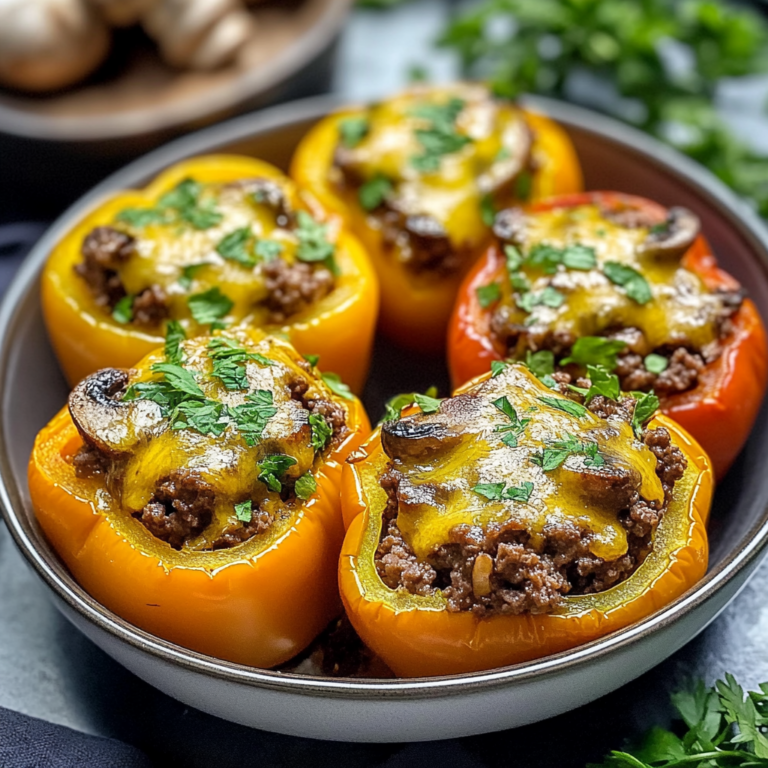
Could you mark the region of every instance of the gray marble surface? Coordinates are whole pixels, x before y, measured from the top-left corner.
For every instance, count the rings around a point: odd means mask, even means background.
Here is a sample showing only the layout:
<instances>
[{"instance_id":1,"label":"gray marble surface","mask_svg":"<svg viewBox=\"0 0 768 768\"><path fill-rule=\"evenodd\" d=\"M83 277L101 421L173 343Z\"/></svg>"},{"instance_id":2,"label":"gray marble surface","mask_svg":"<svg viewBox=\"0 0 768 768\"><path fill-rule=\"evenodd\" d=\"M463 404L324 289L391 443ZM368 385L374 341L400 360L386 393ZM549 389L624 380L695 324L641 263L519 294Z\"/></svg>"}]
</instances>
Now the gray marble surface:
<instances>
[{"instance_id":1,"label":"gray marble surface","mask_svg":"<svg viewBox=\"0 0 768 768\"><path fill-rule=\"evenodd\" d=\"M373 745L321 743L251 730L213 718L162 695L120 667L71 627L48 602L44 590L22 561L4 527L0 526L0 705L91 733L112 736L132 743L146 751L159 766L237 767L256 765L283 766L411 766L425 764L459 766L551 766L579 768L621 744L624 738L668 717L667 691L691 678L700 677L710 681L730 670L747 687L768 679L768 564L764 564L733 604L700 637L649 674L600 701L550 721L511 732L427 744ZM390 13L356 12L342 41L335 88L352 99L369 98L395 89L403 83L408 69L414 63L425 64L434 76L443 79L453 75L451 58L431 52L429 44L447 15L446 6L436 0L419 0ZM765 91L765 83L755 83L750 97L743 90L726 94L728 100L745 101L750 108ZM740 124L746 134L768 136L765 119L753 115ZM5 261L0 278L8 275L11 262Z\"/></svg>"}]
</instances>

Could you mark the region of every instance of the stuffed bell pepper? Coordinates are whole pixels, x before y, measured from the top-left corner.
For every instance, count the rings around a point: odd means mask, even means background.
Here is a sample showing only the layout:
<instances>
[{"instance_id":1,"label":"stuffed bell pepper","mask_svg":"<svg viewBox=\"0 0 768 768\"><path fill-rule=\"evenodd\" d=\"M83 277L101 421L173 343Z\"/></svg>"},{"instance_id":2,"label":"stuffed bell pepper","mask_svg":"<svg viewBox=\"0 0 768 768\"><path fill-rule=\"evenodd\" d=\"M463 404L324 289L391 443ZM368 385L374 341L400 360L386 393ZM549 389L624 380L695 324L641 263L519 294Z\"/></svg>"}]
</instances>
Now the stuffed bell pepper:
<instances>
[{"instance_id":1,"label":"stuffed bell pepper","mask_svg":"<svg viewBox=\"0 0 768 768\"><path fill-rule=\"evenodd\" d=\"M130 369L106 368L88 376L76 386L66 407L38 434L28 468L31 499L43 531L80 585L102 604L136 626L174 643L221 659L266 668L285 662L304 648L340 611L337 583L338 557L344 533L339 498L342 461L368 436L369 424L361 404L333 379L329 388L319 373L286 342L246 329L184 341L181 325L172 320L166 345Z\"/></svg>"},{"instance_id":2,"label":"stuffed bell pepper","mask_svg":"<svg viewBox=\"0 0 768 768\"><path fill-rule=\"evenodd\" d=\"M578 375L591 365L617 373L624 391L656 392L663 412L686 428L710 455L718 478L726 472L747 438L765 392L768 370L765 329L756 308L733 277L719 269L694 213L682 208L666 209L643 198L610 192L596 192L555 198L528 207L507 209L496 216L495 229L498 239L470 273L460 291L449 331L448 354L454 386L488 370L491 362L506 359L526 360L539 375L547 376L559 370Z\"/></svg>"},{"instance_id":3,"label":"stuffed bell pepper","mask_svg":"<svg viewBox=\"0 0 768 768\"><path fill-rule=\"evenodd\" d=\"M340 214L365 245L378 273L382 297L381 326L388 335L402 345L423 351L442 352L449 313L462 278L489 240L494 211L519 200L581 190L581 175L575 152L564 131L547 118L492 96L487 87L479 84L458 84L450 86L420 86L365 108L347 110L324 119L308 133L297 149L291 171L298 184L311 192L325 209Z\"/></svg>"},{"instance_id":4,"label":"stuffed bell pepper","mask_svg":"<svg viewBox=\"0 0 768 768\"><path fill-rule=\"evenodd\" d=\"M594 381L558 373L554 390L546 386L524 365L499 363L494 374L476 379L442 402L421 398L422 406L385 423L348 461L342 480L342 501L347 531L340 563L340 588L348 616L364 641L400 676L434 676L484 670L522 662L576 647L647 617L679 597L705 573L708 555L706 528L713 483L709 459L685 430L663 415L653 416L657 401L652 395L622 395L616 375L595 376Z\"/></svg>"},{"instance_id":5,"label":"stuffed bell pepper","mask_svg":"<svg viewBox=\"0 0 768 768\"><path fill-rule=\"evenodd\" d=\"M191 337L227 326L242 324L284 334L301 353L320 355L324 369L336 371L356 392L362 388L368 365L378 306L377 282L360 244L334 221L325 222L306 203L291 181L273 166L253 158L234 156L206 156L184 161L167 170L142 191L125 191L103 202L56 246L42 276L42 299L44 315L53 346L71 385L101 367L129 367L161 344L168 320L179 320Z\"/></svg>"}]
</instances>

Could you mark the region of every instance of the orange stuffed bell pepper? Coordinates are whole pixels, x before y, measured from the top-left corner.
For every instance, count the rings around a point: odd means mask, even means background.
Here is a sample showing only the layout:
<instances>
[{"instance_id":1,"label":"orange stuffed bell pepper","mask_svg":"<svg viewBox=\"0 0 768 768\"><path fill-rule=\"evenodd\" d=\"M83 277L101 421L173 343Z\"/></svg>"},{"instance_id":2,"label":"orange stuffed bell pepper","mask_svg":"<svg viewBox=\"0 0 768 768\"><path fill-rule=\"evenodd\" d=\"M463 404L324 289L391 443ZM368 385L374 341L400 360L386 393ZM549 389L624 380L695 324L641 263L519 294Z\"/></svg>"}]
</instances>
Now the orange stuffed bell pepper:
<instances>
[{"instance_id":1,"label":"orange stuffed bell pepper","mask_svg":"<svg viewBox=\"0 0 768 768\"><path fill-rule=\"evenodd\" d=\"M56 354L71 384L104 366L129 367L161 344L168 319L179 320L191 336L209 332L213 328L241 324L284 334L301 353L319 355L324 369L336 371L355 391L360 391L366 377L378 307L377 280L357 239L340 228L338 220L324 222L285 175L267 163L248 157L217 155L189 159L168 169L143 190L122 192L102 203L67 235L53 251L42 277L43 312Z\"/></svg>"},{"instance_id":2,"label":"orange stuffed bell pepper","mask_svg":"<svg viewBox=\"0 0 768 768\"><path fill-rule=\"evenodd\" d=\"M549 119L493 96L485 85L464 83L447 86L420 86L366 108L346 110L322 120L308 133L296 150L291 171L298 184L311 192L325 209L338 213L363 242L375 266L381 286L381 327L396 342L419 351L442 352L447 322L461 279L489 241L494 210L518 200L577 191L583 186L577 156L565 132Z\"/></svg>"},{"instance_id":3,"label":"orange stuffed bell pepper","mask_svg":"<svg viewBox=\"0 0 768 768\"><path fill-rule=\"evenodd\" d=\"M285 341L244 330L184 341L180 326L172 322L166 349L154 352L132 369L106 368L84 379L71 394L68 405L37 436L29 466L29 487L33 506L43 531L81 586L110 610L144 630L184 647L230 661L261 667L279 665L299 653L340 611L336 575L343 530L339 493L342 461L367 437L370 427L361 403L333 380L332 387Z\"/></svg>"},{"instance_id":4,"label":"orange stuffed bell pepper","mask_svg":"<svg viewBox=\"0 0 768 768\"><path fill-rule=\"evenodd\" d=\"M605 394L572 392L563 382L556 392L544 386L525 366L514 364L472 381L443 403L422 400L422 412L411 411L383 425L344 466L342 501L347 530L340 563L340 587L347 614L362 639L400 676L429 676L471 672L515 664L570 649L646 618L683 594L706 572L708 553L706 527L713 482L709 459L686 431L663 415L653 418L654 398L621 396L615 375L595 382Z\"/></svg>"},{"instance_id":5,"label":"orange stuffed bell pepper","mask_svg":"<svg viewBox=\"0 0 768 768\"><path fill-rule=\"evenodd\" d=\"M686 428L710 455L718 478L723 476L747 439L762 400L768 379L768 352L764 327L753 301L746 299L736 280L720 269L699 228L698 218L681 207L668 210L644 198L609 192L593 192L544 200L523 210L513 208L500 214L495 225L499 237L467 277L459 293L449 331L448 358L454 387L488 370L492 361L508 358L529 361L542 376L562 369L576 376L590 364L617 372L624 390L653 391L660 397L662 412Z\"/></svg>"}]
</instances>

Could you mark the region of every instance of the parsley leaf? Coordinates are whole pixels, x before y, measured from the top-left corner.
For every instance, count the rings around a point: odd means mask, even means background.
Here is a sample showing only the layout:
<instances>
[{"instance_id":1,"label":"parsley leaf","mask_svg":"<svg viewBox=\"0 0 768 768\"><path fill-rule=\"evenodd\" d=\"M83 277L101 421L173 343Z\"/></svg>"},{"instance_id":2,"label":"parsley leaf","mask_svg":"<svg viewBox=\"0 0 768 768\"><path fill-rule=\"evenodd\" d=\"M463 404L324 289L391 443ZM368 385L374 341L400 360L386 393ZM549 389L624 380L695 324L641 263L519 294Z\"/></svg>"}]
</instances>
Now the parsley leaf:
<instances>
[{"instance_id":1,"label":"parsley leaf","mask_svg":"<svg viewBox=\"0 0 768 768\"><path fill-rule=\"evenodd\" d=\"M601 395L616 402L620 397L620 385L619 378L606 369L598 366L587 366L587 374L591 383L589 388L585 394L585 402L589 402L594 396Z\"/></svg>"},{"instance_id":2,"label":"parsley leaf","mask_svg":"<svg viewBox=\"0 0 768 768\"><path fill-rule=\"evenodd\" d=\"M626 295L635 302L642 305L647 303L652 300L653 296L650 287L648 283L641 273L629 266L616 262L606 262L603 266L603 271L606 277L614 284L624 288Z\"/></svg>"},{"instance_id":3,"label":"parsley leaf","mask_svg":"<svg viewBox=\"0 0 768 768\"><path fill-rule=\"evenodd\" d=\"M256 464L259 470L258 479L267 485L269 489L276 493L280 493L282 489L282 485L281 478L289 468L297 464L296 458L283 454L273 454L265 457Z\"/></svg>"},{"instance_id":4,"label":"parsley leaf","mask_svg":"<svg viewBox=\"0 0 768 768\"><path fill-rule=\"evenodd\" d=\"M315 478L308 472L296 480L294 488L296 496L300 499L307 500L317 491L317 484Z\"/></svg>"},{"instance_id":5,"label":"parsley leaf","mask_svg":"<svg viewBox=\"0 0 768 768\"><path fill-rule=\"evenodd\" d=\"M560 361L560 365L567 365L573 363L581 365L592 365L601 367L609 371L615 370L617 363L617 355L627 346L625 341L600 337L587 336L577 339L572 348L569 356Z\"/></svg>"},{"instance_id":6,"label":"parsley leaf","mask_svg":"<svg viewBox=\"0 0 768 768\"><path fill-rule=\"evenodd\" d=\"M248 246L250 245L253 239L253 234L250 227L242 227L231 232L222 238L215 249L224 259L236 262L246 267L253 267L257 263Z\"/></svg>"},{"instance_id":7,"label":"parsley leaf","mask_svg":"<svg viewBox=\"0 0 768 768\"><path fill-rule=\"evenodd\" d=\"M480 484L474 486L472 491L490 500L500 500L502 497L502 493L505 486L504 482Z\"/></svg>"},{"instance_id":8,"label":"parsley leaf","mask_svg":"<svg viewBox=\"0 0 768 768\"><path fill-rule=\"evenodd\" d=\"M581 441L571 433L566 433L566 438L549 444L542 450L532 455L530 460L535 464L542 467L543 471L551 471L561 466L570 455L584 455L584 465L590 467L597 467L605 465L605 460L600 452L597 444L590 441Z\"/></svg>"},{"instance_id":9,"label":"parsley leaf","mask_svg":"<svg viewBox=\"0 0 768 768\"><path fill-rule=\"evenodd\" d=\"M669 360L665 357L661 355L651 353L644 358L644 366L646 370L657 375L666 370L669 364Z\"/></svg>"},{"instance_id":10,"label":"parsley leaf","mask_svg":"<svg viewBox=\"0 0 768 768\"><path fill-rule=\"evenodd\" d=\"M597 264L596 253L595 248L578 243L567 246L562 253L562 263L566 268L571 269L587 271L593 269Z\"/></svg>"},{"instance_id":11,"label":"parsley leaf","mask_svg":"<svg viewBox=\"0 0 768 768\"><path fill-rule=\"evenodd\" d=\"M171 414L171 426L173 430L184 429L193 429L202 434L212 434L219 437L227 428L228 422L222 419L224 404L207 398L206 400L186 400L179 403Z\"/></svg>"},{"instance_id":12,"label":"parsley leaf","mask_svg":"<svg viewBox=\"0 0 768 768\"><path fill-rule=\"evenodd\" d=\"M371 211L379 207L393 190L393 185L390 179L381 174L377 174L362 184L358 191L358 198L360 203L364 210Z\"/></svg>"},{"instance_id":13,"label":"parsley leaf","mask_svg":"<svg viewBox=\"0 0 768 768\"><path fill-rule=\"evenodd\" d=\"M208 266L208 262L201 262L199 263L191 264L183 267L181 276L178 280L179 285L185 290L189 290L193 280L198 271L204 267Z\"/></svg>"},{"instance_id":14,"label":"parsley leaf","mask_svg":"<svg viewBox=\"0 0 768 768\"><path fill-rule=\"evenodd\" d=\"M323 380L332 392L346 400L353 400L354 398L348 386L343 382L338 374L330 372L323 372L321 375Z\"/></svg>"},{"instance_id":15,"label":"parsley leaf","mask_svg":"<svg viewBox=\"0 0 768 768\"><path fill-rule=\"evenodd\" d=\"M357 146L365 137L369 131L369 122L367 118L362 116L352 116L344 119L340 121L338 126L341 143L346 147L351 149Z\"/></svg>"},{"instance_id":16,"label":"parsley leaf","mask_svg":"<svg viewBox=\"0 0 768 768\"><path fill-rule=\"evenodd\" d=\"M516 299L517 303L520 308L529 313L537 306L541 305L553 308L559 308L565 300L564 295L551 286L546 286L542 291L526 293Z\"/></svg>"},{"instance_id":17,"label":"parsley leaf","mask_svg":"<svg viewBox=\"0 0 768 768\"><path fill-rule=\"evenodd\" d=\"M509 273L519 270L522 265L524 260L519 250L513 245L506 245L504 248L504 252L506 259L506 266Z\"/></svg>"},{"instance_id":18,"label":"parsley leaf","mask_svg":"<svg viewBox=\"0 0 768 768\"><path fill-rule=\"evenodd\" d=\"M432 397L428 395L423 395L415 392L414 397L414 401L420 408L423 413L428 414L435 413L439 408L442 401L440 399Z\"/></svg>"},{"instance_id":19,"label":"parsley leaf","mask_svg":"<svg viewBox=\"0 0 768 768\"><path fill-rule=\"evenodd\" d=\"M262 238L257 241L254 248L255 255L266 262L271 261L279 257L283 250L283 246L280 242L266 238Z\"/></svg>"},{"instance_id":20,"label":"parsley leaf","mask_svg":"<svg viewBox=\"0 0 768 768\"><path fill-rule=\"evenodd\" d=\"M273 361L261 355L250 353L236 341L227 337L214 337L208 342L207 349L209 358L213 361L212 375L220 380L228 391L240 391L248 389L249 384L245 365L250 360L255 360L267 365L273 365Z\"/></svg>"},{"instance_id":21,"label":"parsley leaf","mask_svg":"<svg viewBox=\"0 0 768 768\"><path fill-rule=\"evenodd\" d=\"M131 322L133 318L133 308L134 296L130 295L126 295L118 301L112 311L112 316L115 321L121 324L127 324Z\"/></svg>"},{"instance_id":22,"label":"parsley leaf","mask_svg":"<svg viewBox=\"0 0 768 768\"><path fill-rule=\"evenodd\" d=\"M152 208L127 208L120 211L116 216L116 220L137 228L142 228L150 224L161 223L165 221L165 217L162 211Z\"/></svg>"},{"instance_id":23,"label":"parsley leaf","mask_svg":"<svg viewBox=\"0 0 768 768\"><path fill-rule=\"evenodd\" d=\"M549 350L540 350L534 353L527 349L525 364L537 378L542 379L553 374L555 370L555 362L554 353Z\"/></svg>"},{"instance_id":24,"label":"parsley leaf","mask_svg":"<svg viewBox=\"0 0 768 768\"><path fill-rule=\"evenodd\" d=\"M164 349L166 361L172 364L181 365L183 361L183 353L181 347L182 341L186 339L186 334L183 328L179 322L175 320L171 320L167 322L166 331L166 336Z\"/></svg>"},{"instance_id":25,"label":"parsley leaf","mask_svg":"<svg viewBox=\"0 0 768 768\"><path fill-rule=\"evenodd\" d=\"M660 405L659 399L653 392L649 393L632 392L633 397L635 397L637 401L633 415L632 424L635 433L639 435L642 430L643 426L654 414L658 409Z\"/></svg>"},{"instance_id":26,"label":"parsley leaf","mask_svg":"<svg viewBox=\"0 0 768 768\"><path fill-rule=\"evenodd\" d=\"M309 422L311 433L311 444L316 452L322 451L327 445L331 438L333 433L332 429L322 414L317 414L313 413L309 415Z\"/></svg>"},{"instance_id":27,"label":"parsley leaf","mask_svg":"<svg viewBox=\"0 0 768 768\"><path fill-rule=\"evenodd\" d=\"M483 286L478 286L476 289L476 293L479 303L482 308L487 308L500 299L501 295L501 290L500 286L497 282L493 282Z\"/></svg>"},{"instance_id":28,"label":"parsley leaf","mask_svg":"<svg viewBox=\"0 0 768 768\"><path fill-rule=\"evenodd\" d=\"M335 259L335 245L327 239L327 225L315 221L310 214L305 211L297 211L297 225L295 232L300 244L295 254L299 260L308 263L323 262L328 269L335 275L340 274Z\"/></svg>"},{"instance_id":29,"label":"parsley leaf","mask_svg":"<svg viewBox=\"0 0 768 768\"><path fill-rule=\"evenodd\" d=\"M317 367L320 357L320 356L315 354L306 354L302 357L313 367Z\"/></svg>"},{"instance_id":30,"label":"parsley leaf","mask_svg":"<svg viewBox=\"0 0 768 768\"><path fill-rule=\"evenodd\" d=\"M526 260L526 264L540 269L547 274L554 274L561 264L568 269L589 270L595 267L597 263L595 248L578 243L570 244L563 248L558 248L550 244L538 243L531 248Z\"/></svg>"},{"instance_id":31,"label":"parsley leaf","mask_svg":"<svg viewBox=\"0 0 768 768\"><path fill-rule=\"evenodd\" d=\"M248 446L254 446L261 437L268 421L277 413L277 409L274 405L272 392L265 390L259 390L246 396L246 402L236 406L228 408L228 414Z\"/></svg>"},{"instance_id":32,"label":"parsley leaf","mask_svg":"<svg viewBox=\"0 0 768 768\"><path fill-rule=\"evenodd\" d=\"M403 408L417 402L416 397L422 398L426 402L436 402L439 407L440 400L436 399L437 388L433 386L428 389L424 395L416 393L404 393L396 395L388 400L385 406L385 412L380 422L381 423L398 419Z\"/></svg>"},{"instance_id":33,"label":"parsley leaf","mask_svg":"<svg viewBox=\"0 0 768 768\"><path fill-rule=\"evenodd\" d=\"M536 399L553 408L564 412L576 418L583 418L589 410L582 405L571 400L565 398L549 396L542 396Z\"/></svg>"},{"instance_id":34,"label":"parsley leaf","mask_svg":"<svg viewBox=\"0 0 768 768\"><path fill-rule=\"evenodd\" d=\"M439 168L441 158L445 155L457 152L472 141L469 137L459 134L455 129L455 122L458 116L465 106L465 102L461 99L454 97L444 104L422 104L411 110L410 114L415 117L423 119L429 123L429 128L418 128L414 131L417 141L422 145L422 154L411 157L410 163L417 170L421 172L436 172Z\"/></svg>"},{"instance_id":35,"label":"parsley leaf","mask_svg":"<svg viewBox=\"0 0 768 768\"><path fill-rule=\"evenodd\" d=\"M235 303L228 297L222 293L218 286L215 286L204 292L192 295L187 298L187 304L194 319L198 324L203 325L210 324L225 317L231 310Z\"/></svg>"},{"instance_id":36,"label":"parsley leaf","mask_svg":"<svg viewBox=\"0 0 768 768\"><path fill-rule=\"evenodd\" d=\"M180 365L171 363L156 363L151 366L152 372L162 373L165 379L174 389L178 391L196 398L203 398L204 394L198 385L192 372L184 368Z\"/></svg>"},{"instance_id":37,"label":"parsley leaf","mask_svg":"<svg viewBox=\"0 0 768 768\"><path fill-rule=\"evenodd\" d=\"M249 523L252 518L252 500L250 499L234 505L235 513L237 518L240 522Z\"/></svg>"},{"instance_id":38,"label":"parsley leaf","mask_svg":"<svg viewBox=\"0 0 768 768\"><path fill-rule=\"evenodd\" d=\"M495 203L492 195L488 193L481 198L480 207L481 218L484 224L488 227L492 227L494 223L497 211Z\"/></svg>"},{"instance_id":39,"label":"parsley leaf","mask_svg":"<svg viewBox=\"0 0 768 768\"><path fill-rule=\"evenodd\" d=\"M492 378L494 378L501 374L507 366L509 364L505 361L501 360L492 360L490 366Z\"/></svg>"},{"instance_id":40,"label":"parsley leaf","mask_svg":"<svg viewBox=\"0 0 768 768\"><path fill-rule=\"evenodd\" d=\"M502 434L501 438L502 442L509 447L517 447L519 439L525 429L530 422L530 419L520 419L515 409L505 395L493 402L493 405L505 415L509 419L510 423L506 425L499 425L494 428L494 433Z\"/></svg>"}]
</instances>

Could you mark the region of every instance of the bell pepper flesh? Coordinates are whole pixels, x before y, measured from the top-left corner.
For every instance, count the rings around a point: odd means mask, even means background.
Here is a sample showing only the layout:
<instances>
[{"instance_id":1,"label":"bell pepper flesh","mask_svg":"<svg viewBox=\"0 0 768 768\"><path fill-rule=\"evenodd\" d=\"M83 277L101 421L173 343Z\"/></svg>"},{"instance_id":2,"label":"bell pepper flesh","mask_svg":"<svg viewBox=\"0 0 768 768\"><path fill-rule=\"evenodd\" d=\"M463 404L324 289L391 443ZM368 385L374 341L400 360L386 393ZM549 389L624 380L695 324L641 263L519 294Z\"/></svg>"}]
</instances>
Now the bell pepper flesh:
<instances>
[{"instance_id":1,"label":"bell pepper flesh","mask_svg":"<svg viewBox=\"0 0 768 768\"><path fill-rule=\"evenodd\" d=\"M163 326L150 331L116 322L108 311L97 305L85 282L72 269L81 259L80 250L84 239L95 227L112 223L119 212L125 208L149 206L185 179L192 178L202 183L223 183L258 177L276 181L284 190L296 209L308 210L317 217L319 212L308 204L281 171L265 162L253 158L224 155L211 155L183 161L161 174L143 190L122 192L102 203L69 232L54 249L44 270L41 287L43 314L53 346L68 381L72 385L94 371L104 367L129 367L163 343ZM369 365L378 306L378 284L360 242L333 221L328 227L336 238L336 259L341 272L331 293L281 326L264 326L269 332L284 334L301 353L320 355L322 369L336 372L357 392L361 392Z\"/></svg>"}]
</instances>

